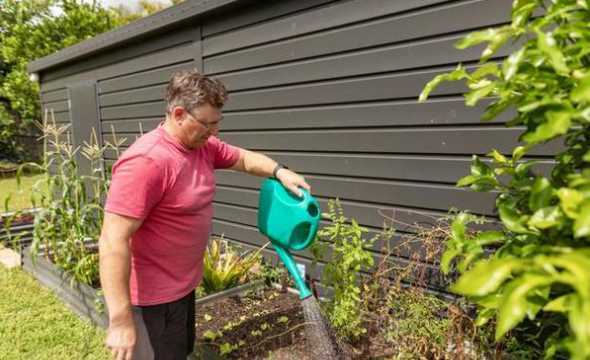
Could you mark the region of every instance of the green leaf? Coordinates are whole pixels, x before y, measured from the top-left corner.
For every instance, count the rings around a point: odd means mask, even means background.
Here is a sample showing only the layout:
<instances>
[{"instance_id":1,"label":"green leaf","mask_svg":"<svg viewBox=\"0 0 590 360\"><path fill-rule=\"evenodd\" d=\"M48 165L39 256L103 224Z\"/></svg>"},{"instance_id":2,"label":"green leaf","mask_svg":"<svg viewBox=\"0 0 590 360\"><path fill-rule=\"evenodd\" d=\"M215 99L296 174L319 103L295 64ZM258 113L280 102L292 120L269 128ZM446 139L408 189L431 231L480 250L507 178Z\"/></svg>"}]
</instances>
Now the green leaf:
<instances>
[{"instance_id":1,"label":"green leaf","mask_svg":"<svg viewBox=\"0 0 590 360\"><path fill-rule=\"evenodd\" d=\"M487 107L485 112L484 113L481 117L482 121L490 121L494 119L507 109L511 104L512 103L508 100L504 99L500 99Z\"/></svg>"},{"instance_id":2,"label":"green leaf","mask_svg":"<svg viewBox=\"0 0 590 360\"><path fill-rule=\"evenodd\" d=\"M590 354L589 344L590 340L590 323L588 320L590 317L590 302L587 298L583 298L579 296L573 296L569 302L570 303L569 322L571 328L576 338L582 344L579 344L579 349L575 354L574 359L587 359Z\"/></svg>"},{"instance_id":3,"label":"green leaf","mask_svg":"<svg viewBox=\"0 0 590 360\"><path fill-rule=\"evenodd\" d=\"M465 69L459 64L457 68L453 71L449 73L441 74L438 75L432 80L426 84L419 97L419 102L423 102L427 99L431 92L443 82L448 81L455 81L463 79L470 77L469 76Z\"/></svg>"},{"instance_id":4,"label":"green leaf","mask_svg":"<svg viewBox=\"0 0 590 360\"><path fill-rule=\"evenodd\" d=\"M524 26L529 19L531 14L534 10L539 4L539 0L516 0L513 2L512 17L512 26L516 28Z\"/></svg>"},{"instance_id":5,"label":"green leaf","mask_svg":"<svg viewBox=\"0 0 590 360\"><path fill-rule=\"evenodd\" d=\"M444 274L448 274L450 270L451 264L454 258L460 254L461 252L458 248L454 247L447 247L447 248L441 257L440 264L442 273Z\"/></svg>"},{"instance_id":6,"label":"green leaf","mask_svg":"<svg viewBox=\"0 0 590 360\"><path fill-rule=\"evenodd\" d=\"M582 193L576 190L568 188L561 188L557 191L557 195L560 200L560 205L565 214L569 217L574 219L578 217L578 206L582 203L583 199Z\"/></svg>"},{"instance_id":7,"label":"green leaf","mask_svg":"<svg viewBox=\"0 0 590 360\"><path fill-rule=\"evenodd\" d=\"M548 140L556 136L564 134L568 131L571 121L571 112L567 110L560 110L558 111L548 111L546 114L546 121L540 125L532 132L528 132L523 135L523 140L532 144Z\"/></svg>"},{"instance_id":8,"label":"green leaf","mask_svg":"<svg viewBox=\"0 0 590 360\"><path fill-rule=\"evenodd\" d=\"M560 224L562 219L562 214L558 206L552 206L539 209L533 215L528 222L529 226L538 228L539 229L546 229Z\"/></svg>"},{"instance_id":9,"label":"green leaf","mask_svg":"<svg viewBox=\"0 0 590 360\"><path fill-rule=\"evenodd\" d=\"M492 83L478 89L470 91L465 95L466 103L467 106L474 106L483 98L489 95L494 89L496 85Z\"/></svg>"},{"instance_id":10,"label":"green leaf","mask_svg":"<svg viewBox=\"0 0 590 360\"><path fill-rule=\"evenodd\" d=\"M501 241L504 240L505 236L503 232L499 231L487 231L479 233L473 240L476 243L481 246L484 246L496 243Z\"/></svg>"},{"instance_id":11,"label":"green leaf","mask_svg":"<svg viewBox=\"0 0 590 360\"><path fill-rule=\"evenodd\" d=\"M522 265L518 260L511 258L502 258L483 261L477 263L474 267L459 278L456 283L452 285L451 290L459 294L469 296L485 296L497 290L502 284L506 280L510 277L512 272L519 269Z\"/></svg>"},{"instance_id":12,"label":"green leaf","mask_svg":"<svg viewBox=\"0 0 590 360\"><path fill-rule=\"evenodd\" d=\"M462 212L455 217L452 223L451 228L451 236L454 241L461 243L465 241L465 227L468 222L470 217L468 213Z\"/></svg>"},{"instance_id":13,"label":"green leaf","mask_svg":"<svg viewBox=\"0 0 590 360\"><path fill-rule=\"evenodd\" d=\"M511 54L503 63L503 70L504 80L509 81L516 73L524 57L525 52L525 48L521 48L520 50L515 53Z\"/></svg>"},{"instance_id":14,"label":"green leaf","mask_svg":"<svg viewBox=\"0 0 590 360\"><path fill-rule=\"evenodd\" d=\"M490 167L482 161L479 157L474 155L472 158L472 163L470 168L471 170L471 174L475 176L491 175L493 173Z\"/></svg>"},{"instance_id":15,"label":"green leaf","mask_svg":"<svg viewBox=\"0 0 590 360\"><path fill-rule=\"evenodd\" d=\"M472 32L465 37L458 41L455 45L456 48L461 49L465 49L479 44L485 42L489 42L493 40L499 33L499 29L490 28L485 30L481 31Z\"/></svg>"},{"instance_id":16,"label":"green leaf","mask_svg":"<svg viewBox=\"0 0 590 360\"><path fill-rule=\"evenodd\" d=\"M533 289L550 284L553 280L549 277L545 275L526 274L512 281L506 286L502 301L498 311L497 323L495 336L496 340L500 340L504 335L524 319L527 314L533 318L540 306L533 303L527 298Z\"/></svg>"},{"instance_id":17,"label":"green leaf","mask_svg":"<svg viewBox=\"0 0 590 360\"><path fill-rule=\"evenodd\" d=\"M495 149L494 149L486 156L489 156L493 158L498 164L507 164L508 162L507 158L505 156Z\"/></svg>"},{"instance_id":18,"label":"green leaf","mask_svg":"<svg viewBox=\"0 0 590 360\"><path fill-rule=\"evenodd\" d=\"M570 95L570 99L574 102L578 103L585 102L590 102L590 75L587 75L579 81L578 85L574 88Z\"/></svg>"},{"instance_id":19,"label":"green leaf","mask_svg":"<svg viewBox=\"0 0 590 360\"><path fill-rule=\"evenodd\" d=\"M588 150L584 155L582 159L584 160L582 161L589 162L590 162L590 150Z\"/></svg>"},{"instance_id":20,"label":"green leaf","mask_svg":"<svg viewBox=\"0 0 590 360\"><path fill-rule=\"evenodd\" d=\"M478 68L478 69L471 74L471 79L474 80L478 80L482 78L489 76L487 75L492 75L497 77L499 74L499 69L497 64L495 63L487 63Z\"/></svg>"},{"instance_id":21,"label":"green leaf","mask_svg":"<svg viewBox=\"0 0 590 360\"><path fill-rule=\"evenodd\" d=\"M529 144L524 146L518 146L513 150L512 157L515 162L519 160L527 153L530 148Z\"/></svg>"},{"instance_id":22,"label":"green leaf","mask_svg":"<svg viewBox=\"0 0 590 360\"><path fill-rule=\"evenodd\" d=\"M203 334L203 338L210 341L214 341L217 338L221 336L222 335L217 332L213 332L212 330L208 330Z\"/></svg>"},{"instance_id":23,"label":"green leaf","mask_svg":"<svg viewBox=\"0 0 590 360\"><path fill-rule=\"evenodd\" d=\"M478 315L475 321L475 325L479 327L480 327L486 324L494 317L496 313L495 309L484 309L480 311L479 311Z\"/></svg>"},{"instance_id":24,"label":"green leaf","mask_svg":"<svg viewBox=\"0 0 590 360\"><path fill-rule=\"evenodd\" d=\"M535 211L542 208L547 207L550 203L553 193L553 189L549 180L543 177L538 177L535 181L531 190L531 194L529 200L529 206L531 210Z\"/></svg>"},{"instance_id":25,"label":"green leaf","mask_svg":"<svg viewBox=\"0 0 590 360\"><path fill-rule=\"evenodd\" d=\"M468 175L462 178L457 182L457 186L459 187L463 187L468 186L474 183L479 178L478 176Z\"/></svg>"},{"instance_id":26,"label":"green leaf","mask_svg":"<svg viewBox=\"0 0 590 360\"><path fill-rule=\"evenodd\" d=\"M564 75L566 75L569 73L569 69L566 63L565 57L561 52L558 46L556 41L551 33L544 33L538 30L537 34L538 36L537 40L537 44L539 48L548 58L550 63L557 73Z\"/></svg>"},{"instance_id":27,"label":"green leaf","mask_svg":"<svg viewBox=\"0 0 590 360\"><path fill-rule=\"evenodd\" d=\"M544 311L559 312L567 312L568 310L570 301L572 300L573 294L566 294L552 300L546 304L543 308Z\"/></svg>"},{"instance_id":28,"label":"green leaf","mask_svg":"<svg viewBox=\"0 0 590 360\"><path fill-rule=\"evenodd\" d=\"M590 201L586 201L580 208L579 214L574 224L574 234L576 238L585 237L590 235Z\"/></svg>"},{"instance_id":29,"label":"green leaf","mask_svg":"<svg viewBox=\"0 0 590 360\"><path fill-rule=\"evenodd\" d=\"M499 203L498 208L500 218L505 227L510 231L517 233L529 233L529 231L524 225L527 219L526 216L519 215L517 211L513 208L512 204L504 203Z\"/></svg>"}]
</instances>

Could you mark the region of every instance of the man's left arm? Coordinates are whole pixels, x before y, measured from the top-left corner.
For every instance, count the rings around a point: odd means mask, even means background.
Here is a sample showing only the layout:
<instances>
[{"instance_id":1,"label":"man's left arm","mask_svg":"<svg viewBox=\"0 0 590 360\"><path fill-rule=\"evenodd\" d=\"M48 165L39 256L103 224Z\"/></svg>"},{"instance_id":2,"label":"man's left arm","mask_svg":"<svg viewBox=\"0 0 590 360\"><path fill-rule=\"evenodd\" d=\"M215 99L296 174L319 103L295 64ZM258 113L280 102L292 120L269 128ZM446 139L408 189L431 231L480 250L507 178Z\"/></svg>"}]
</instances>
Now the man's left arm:
<instances>
[{"instance_id":1,"label":"man's left arm","mask_svg":"<svg viewBox=\"0 0 590 360\"><path fill-rule=\"evenodd\" d=\"M245 172L249 174L264 177L269 177L273 176L273 170L277 167L278 163L264 154L239 148L239 158L234 165L229 169ZM286 168L280 168L276 173L276 178L288 189L293 193L301 197L302 195L300 187L310 191L310 187L302 176Z\"/></svg>"}]
</instances>

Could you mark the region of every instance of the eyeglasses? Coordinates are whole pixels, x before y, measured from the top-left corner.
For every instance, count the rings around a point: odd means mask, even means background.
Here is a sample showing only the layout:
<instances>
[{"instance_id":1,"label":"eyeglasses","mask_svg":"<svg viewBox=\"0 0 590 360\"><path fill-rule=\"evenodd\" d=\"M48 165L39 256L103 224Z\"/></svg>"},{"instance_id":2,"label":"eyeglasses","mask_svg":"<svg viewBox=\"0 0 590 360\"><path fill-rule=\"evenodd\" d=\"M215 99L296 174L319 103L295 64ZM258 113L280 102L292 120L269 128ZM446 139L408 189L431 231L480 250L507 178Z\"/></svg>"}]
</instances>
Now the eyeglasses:
<instances>
[{"instance_id":1,"label":"eyeglasses","mask_svg":"<svg viewBox=\"0 0 590 360\"><path fill-rule=\"evenodd\" d=\"M193 115L190 111L186 110L186 111L190 116L192 118L197 122L200 124L209 131L218 127L219 125L219 121L208 123L204 121L199 119Z\"/></svg>"}]
</instances>

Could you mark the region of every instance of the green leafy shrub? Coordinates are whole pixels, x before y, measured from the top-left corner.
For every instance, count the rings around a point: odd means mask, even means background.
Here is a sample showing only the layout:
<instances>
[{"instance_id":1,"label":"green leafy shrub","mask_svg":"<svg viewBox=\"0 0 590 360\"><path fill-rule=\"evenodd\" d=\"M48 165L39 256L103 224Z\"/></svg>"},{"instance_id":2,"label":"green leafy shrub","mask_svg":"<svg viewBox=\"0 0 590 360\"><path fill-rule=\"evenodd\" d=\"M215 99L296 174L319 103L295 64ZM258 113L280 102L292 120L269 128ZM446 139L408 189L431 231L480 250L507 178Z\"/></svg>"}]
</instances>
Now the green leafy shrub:
<instances>
[{"instance_id":1,"label":"green leafy shrub","mask_svg":"<svg viewBox=\"0 0 590 360\"><path fill-rule=\"evenodd\" d=\"M526 319L534 319L537 325L538 340L545 342L545 355L549 357L566 350L573 359L590 359L590 218L590 26L590 0L515 0L512 9L512 22L506 26L472 33L457 44L460 49L487 42L479 69L470 72L461 66L451 73L438 76L426 86L420 98L424 100L441 81L464 80L470 89L465 96L467 106L473 106L486 97L493 97L483 116L483 121L491 120L508 109L515 110L516 116L506 125L524 127L520 140L524 143L507 155L493 149L488 155L491 163L474 156L470 175L459 180L458 186L469 187L476 191L497 191L496 205L502 228L496 231L470 232L466 227L474 218L465 212L455 218L441 264L443 271L448 272L456 260L461 276L451 288L457 293L468 296L479 305L478 325L496 318L496 339L500 339ZM524 158L532 148L552 140L564 142L566 148L557 155L550 175L535 174L537 161ZM524 44L501 63L488 60L500 47L509 41ZM485 250L490 245L497 250L491 254ZM532 16L540 8L543 16Z\"/></svg>"},{"instance_id":2,"label":"green leafy shrub","mask_svg":"<svg viewBox=\"0 0 590 360\"><path fill-rule=\"evenodd\" d=\"M318 232L316 241L313 246L312 251L316 260L321 260L327 253L327 248L319 240L332 243L331 250L332 255L324 268L322 281L325 285L333 288L335 296L327 303L326 310L328 319L339 336L352 341L356 340L367 331L363 325L360 274L361 269L370 267L374 265L373 257L368 249L373 245L377 237L368 239L363 236L368 230L360 225L353 219L346 218L338 200L330 200L328 204L329 212L323 216L330 220L331 224L321 228Z\"/></svg>"},{"instance_id":3,"label":"green leafy shrub","mask_svg":"<svg viewBox=\"0 0 590 360\"><path fill-rule=\"evenodd\" d=\"M239 254L227 241L222 238L215 238L210 240L208 247L205 253L203 276L201 286L206 294L210 294L232 288L247 280L251 270L255 265L260 264L260 253L266 246L248 254Z\"/></svg>"}]
</instances>

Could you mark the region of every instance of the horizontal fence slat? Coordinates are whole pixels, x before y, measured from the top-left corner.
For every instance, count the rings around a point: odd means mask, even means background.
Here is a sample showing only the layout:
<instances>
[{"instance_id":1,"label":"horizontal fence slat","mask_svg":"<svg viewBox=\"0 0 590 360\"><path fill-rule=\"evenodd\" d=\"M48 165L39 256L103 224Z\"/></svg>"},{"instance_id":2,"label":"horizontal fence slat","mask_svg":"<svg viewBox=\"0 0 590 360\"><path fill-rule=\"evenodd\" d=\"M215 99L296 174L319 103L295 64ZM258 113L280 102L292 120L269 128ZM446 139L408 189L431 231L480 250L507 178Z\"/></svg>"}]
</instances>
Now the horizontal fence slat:
<instances>
[{"instance_id":1,"label":"horizontal fence slat","mask_svg":"<svg viewBox=\"0 0 590 360\"><path fill-rule=\"evenodd\" d=\"M316 6L331 2L334 0L297 0L295 1L277 1L265 3L264 6L260 6L260 3L254 3L248 4L230 16L222 13L218 15L209 17L203 21L202 28L203 37L209 37L217 33L224 32L240 27L244 27L262 21L267 21L270 19L279 17Z\"/></svg>"},{"instance_id":2,"label":"horizontal fence slat","mask_svg":"<svg viewBox=\"0 0 590 360\"><path fill-rule=\"evenodd\" d=\"M512 0L491 1L487 0L478 0L450 4L421 11L387 18L313 34L306 36L212 57L205 59L204 64L206 73L211 74L237 70L250 67L265 66L275 63L291 61L346 51L356 50L368 47L400 42L453 32L494 25L507 21ZM471 16L475 13L486 13L485 17ZM419 61L420 55L416 54L414 59Z\"/></svg>"},{"instance_id":3,"label":"horizontal fence slat","mask_svg":"<svg viewBox=\"0 0 590 360\"><path fill-rule=\"evenodd\" d=\"M369 76L359 78L331 81L327 81L308 84L286 86L268 89L238 92L230 94L230 98L224 109L228 111L316 105L367 101L388 100L404 98L417 98L426 84L436 76L442 73L454 70L456 67L444 67L444 68L396 74ZM451 95L463 93L467 88L459 82L448 82L441 84L431 95ZM467 66L467 70L473 70L477 67Z\"/></svg>"},{"instance_id":4,"label":"horizontal fence slat","mask_svg":"<svg viewBox=\"0 0 590 360\"><path fill-rule=\"evenodd\" d=\"M434 4L441 3L446 0L372 0L370 6L367 6L367 0L356 0L345 3L337 2L332 6L317 9L292 16L252 26L239 30L207 38L203 41L203 55L207 56L227 51L254 45L260 43L274 41L342 25L354 22L366 20L384 15L396 13Z\"/></svg>"},{"instance_id":5,"label":"horizontal fence slat","mask_svg":"<svg viewBox=\"0 0 590 360\"><path fill-rule=\"evenodd\" d=\"M51 102L53 103L46 104L42 104L42 113L43 113L47 110L51 115L51 111L56 112L64 112L69 111L69 102L70 101L66 100L65 101Z\"/></svg>"},{"instance_id":6,"label":"horizontal fence slat","mask_svg":"<svg viewBox=\"0 0 590 360\"><path fill-rule=\"evenodd\" d=\"M120 106L105 108L101 109L101 120L135 118L154 117L163 116L165 112L165 101L158 101L150 103Z\"/></svg>"},{"instance_id":7,"label":"horizontal fence slat","mask_svg":"<svg viewBox=\"0 0 590 360\"><path fill-rule=\"evenodd\" d=\"M350 152L395 153L412 154L486 154L494 148L503 153L511 153L512 149L519 144L517 140L523 129L515 128L474 127L470 128L443 128L409 129L347 130L295 131L267 131L259 132L253 131L237 133L232 132L222 133L222 139L234 145L254 150L333 151ZM528 153L531 155L553 155L562 149L561 144L556 140L546 144L535 147Z\"/></svg>"},{"instance_id":8,"label":"horizontal fence slat","mask_svg":"<svg viewBox=\"0 0 590 360\"><path fill-rule=\"evenodd\" d=\"M100 106L103 107L108 106L129 104L152 101L162 100L164 97L166 85L157 85L139 89L128 90L100 96Z\"/></svg>"},{"instance_id":9,"label":"horizontal fence slat","mask_svg":"<svg viewBox=\"0 0 590 360\"><path fill-rule=\"evenodd\" d=\"M154 129L158 124L165 119L162 117L153 117L155 118L132 119L125 119L102 121L102 128L103 134L111 134L113 127L116 133L139 133L141 128L144 133Z\"/></svg>"},{"instance_id":10,"label":"horizontal fence slat","mask_svg":"<svg viewBox=\"0 0 590 360\"><path fill-rule=\"evenodd\" d=\"M49 81L41 84L42 91L47 91L66 86L68 84L91 79L98 81L109 78L146 70L153 69L172 64L194 60L196 54L194 45L193 42L182 44L173 47L133 58L127 60L80 73L75 74Z\"/></svg>"},{"instance_id":11,"label":"horizontal fence slat","mask_svg":"<svg viewBox=\"0 0 590 360\"><path fill-rule=\"evenodd\" d=\"M452 208L468 209L474 212L486 215L492 215L494 210L494 201L495 195L490 193L474 193L467 189L461 189L451 185L445 185L405 182L332 177L309 175L305 178L312 187L313 193L319 196L331 198L338 198L346 200L364 201L390 205L446 211ZM255 188L258 184L258 180L241 174L219 173L217 177L217 183L219 187L242 187L249 186ZM218 198L218 201L231 203L231 199L222 200ZM257 198L257 192L253 195Z\"/></svg>"},{"instance_id":12,"label":"horizontal fence slat","mask_svg":"<svg viewBox=\"0 0 590 360\"><path fill-rule=\"evenodd\" d=\"M190 62L169 66L163 68L115 78L107 80L101 81L97 85L99 93L104 93L124 90L132 88L136 88L158 84L167 83L173 73L183 70L191 69L195 68L196 65L194 61L190 61Z\"/></svg>"},{"instance_id":13,"label":"horizontal fence slat","mask_svg":"<svg viewBox=\"0 0 590 360\"><path fill-rule=\"evenodd\" d=\"M41 101L44 103L51 102L68 100L68 94L67 89L61 89L63 90L58 90L40 94L41 98Z\"/></svg>"},{"instance_id":14,"label":"horizontal fence slat","mask_svg":"<svg viewBox=\"0 0 590 360\"><path fill-rule=\"evenodd\" d=\"M220 129L225 130L283 129L357 127L364 128L375 127L421 125L428 126L462 124L480 124L482 114L490 101L483 101L475 107L466 107L463 98L454 98L452 99L432 99L421 104L415 101L368 103L339 105L333 106L238 112L226 112ZM514 117L514 111L507 111L496 119L492 123L506 122Z\"/></svg>"},{"instance_id":15,"label":"horizontal fence slat","mask_svg":"<svg viewBox=\"0 0 590 360\"><path fill-rule=\"evenodd\" d=\"M339 55L293 63L272 66L217 76L231 91L315 81L370 74L398 71L435 66L439 64L473 61L479 58L483 49L482 46L471 47L465 50L456 50L453 45L465 35L459 35L439 39L422 41L418 43L361 51L349 54ZM496 53L494 57L501 57L507 55L514 47L505 46Z\"/></svg>"},{"instance_id":16,"label":"horizontal fence slat","mask_svg":"<svg viewBox=\"0 0 590 360\"><path fill-rule=\"evenodd\" d=\"M472 128L448 128L402 129L352 130L292 131L265 131L259 132L253 131L238 133L230 132L221 134L221 139L236 146L257 151L299 151L361 153L390 154L431 154L464 155L478 154L483 155L494 149L509 155L513 149L520 144L517 140L523 129L517 128L502 128L474 127ZM542 156L552 156L564 149L560 139L556 139L545 144L534 147L529 151L529 155ZM138 134L125 134L128 140L123 143L124 147L129 146ZM104 134L103 138L109 142L111 135Z\"/></svg>"}]
</instances>

